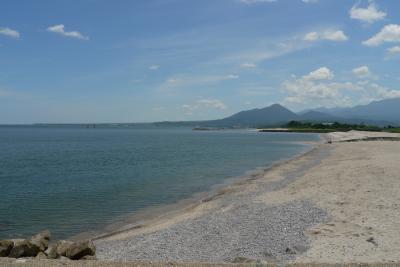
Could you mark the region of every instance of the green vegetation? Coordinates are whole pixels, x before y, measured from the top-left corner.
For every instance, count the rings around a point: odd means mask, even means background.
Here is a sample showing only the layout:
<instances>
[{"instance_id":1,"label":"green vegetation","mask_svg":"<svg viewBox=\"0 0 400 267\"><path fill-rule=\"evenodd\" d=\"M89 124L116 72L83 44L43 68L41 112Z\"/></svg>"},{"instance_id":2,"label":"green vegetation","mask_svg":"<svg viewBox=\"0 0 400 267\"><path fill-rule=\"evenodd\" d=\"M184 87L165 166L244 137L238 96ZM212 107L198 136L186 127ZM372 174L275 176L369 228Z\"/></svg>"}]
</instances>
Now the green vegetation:
<instances>
[{"instance_id":1,"label":"green vegetation","mask_svg":"<svg viewBox=\"0 0 400 267\"><path fill-rule=\"evenodd\" d=\"M365 131L382 131L382 128L375 126L360 124L351 124L335 122L333 123L318 123L304 122L292 121L287 124L284 127L288 128L290 131L303 132L312 132L323 133L339 131L348 131L352 130Z\"/></svg>"},{"instance_id":2,"label":"green vegetation","mask_svg":"<svg viewBox=\"0 0 400 267\"><path fill-rule=\"evenodd\" d=\"M400 127L395 127L390 125L386 127L382 130L386 132L396 133L400 133Z\"/></svg>"}]
</instances>

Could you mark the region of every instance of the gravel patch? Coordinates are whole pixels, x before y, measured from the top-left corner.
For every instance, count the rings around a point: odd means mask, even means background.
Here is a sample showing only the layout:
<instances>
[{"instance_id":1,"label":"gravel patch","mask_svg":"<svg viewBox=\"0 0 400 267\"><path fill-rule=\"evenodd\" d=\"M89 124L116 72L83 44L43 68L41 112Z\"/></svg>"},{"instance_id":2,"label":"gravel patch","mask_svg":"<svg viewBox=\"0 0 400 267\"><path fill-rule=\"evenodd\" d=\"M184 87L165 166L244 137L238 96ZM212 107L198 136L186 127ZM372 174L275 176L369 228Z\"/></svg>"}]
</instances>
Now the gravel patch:
<instances>
[{"instance_id":1,"label":"gravel patch","mask_svg":"<svg viewBox=\"0 0 400 267\"><path fill-rule=\"evenodd\" d=\"M167 228L150 233L136 235L124 240L110 241L100 240L96 241L97 255L99 259L132 261L133 260L159 262L171 261L180 262L235 262L252 261L281 263L291 260L308 249L310 243L305 234L305 230L317 224L327 220L327 213L310 202L305 200L276 205L269 205L256 201L257 197L268 192L278 190L286 186L298 178L308 169L318 164L321 159L329 155L325 152L317 149L312 157L320 160L311 160L306 164L298 167L298 169L286 174L286 178L279 181L266 182L254 180L256 190L226 194L218 198L219 208L210 211L198 217L179 222Z\"/></svg>"},{"instance_id":2,"label":"gravel patch","mask_svg":"<svg viewBox=\"0 0 400 267\"><path fill-rule=\"evenodd\" d=\"M212 262L232 262L241 257L252 260L269 261L280 261L292 259L296 253L304 252L307 248L309 243L304 233L305 229L323 220L326 215L324 211L317 208L307 201L275 206L269 206L262 204L249 205L245 204L236 206L229 210L224 212L215 211L202 217L185 221L163 230L153 233L136 236L128 240L101 242L97 244L98 257L101 259L126 260L164 261L189 261Z\"/></svg>"}]
</instances>

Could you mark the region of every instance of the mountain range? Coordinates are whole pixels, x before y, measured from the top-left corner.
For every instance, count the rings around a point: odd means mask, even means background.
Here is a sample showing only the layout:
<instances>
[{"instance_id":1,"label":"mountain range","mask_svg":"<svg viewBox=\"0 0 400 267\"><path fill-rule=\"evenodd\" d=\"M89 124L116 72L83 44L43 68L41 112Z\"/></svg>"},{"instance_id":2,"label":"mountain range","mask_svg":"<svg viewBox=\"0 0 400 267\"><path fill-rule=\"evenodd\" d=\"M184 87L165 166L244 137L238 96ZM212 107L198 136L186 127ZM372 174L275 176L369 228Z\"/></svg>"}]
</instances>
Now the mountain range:
<instances>
[{"instance_id":1,"label":"mountain range","mask_svg":"<svg viewBox=\"0 0 400 267\"><path fill-rule=\"evenodd\" d=\"M174 125L187 126L210 127L249 127L272 126L280 126L292 121L324 122L361 123L380 126L396 125L400 125L400 98L389 99L371 102L370 104L357 106L348 108L321 108L306 110L302 112L296 113L279 104L274 104L265 108L242 111L225 118L217 120L201 121L171 122L167 122L155 123L159 125Z\"/></svg>"}]
</instances>

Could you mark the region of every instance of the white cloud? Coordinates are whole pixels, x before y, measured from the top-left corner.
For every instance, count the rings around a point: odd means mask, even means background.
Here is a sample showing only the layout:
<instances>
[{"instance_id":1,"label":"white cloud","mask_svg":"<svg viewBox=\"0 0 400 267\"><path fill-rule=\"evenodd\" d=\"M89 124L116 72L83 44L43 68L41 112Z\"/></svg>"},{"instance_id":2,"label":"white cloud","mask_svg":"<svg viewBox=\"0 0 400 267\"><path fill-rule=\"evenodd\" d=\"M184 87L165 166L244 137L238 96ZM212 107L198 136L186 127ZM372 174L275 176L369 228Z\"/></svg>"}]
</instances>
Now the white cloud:
<instances>
[{"instance_id":1,"label":"white cloud","mask_svg":"<svg viewBox=\"0 0 400 267\"><path fill-rule=\"evenodd\" d=\"M332 31L328 30L318 33L320 32L310 32L305 35L303 39L303 40L313 42L313 41L326 40L340 42L346 41L349 39L345 34L343 31L339 30Z\"/></svg>"},{"instance_id":2,"label":"white cloud","mask_svg":"<svg viewBox=\"0 0 400 267\"><path fill-rule=\"evenodd\" d=\"M13 38L17 39L20 38L20 33L18 31L5 27L0 27L0 34L3 35Z\"/></svg>"},{"instance_id":3,"label":"white cloud","mask_svg":"<svg viewBox=\"0 0 400 267\"><path fill-rule=\"evenodd\" d=\"M307 33L304 37L303 39L306 41L316 41L320 39L320 37L318 33L316 32L309 32L311 33Z\"/></svg>"},{"instance_id":4,"label":"white cloud","mask_svg":"<svg viewBox=\"0 0 400 267\"><path fill-rule=\"evenodd\" d=\"M157 70L161 67L158 65L152 65L148 67L150 70Z\"/></svg>"},{"instance_id":5,"label":"white cloud","mask_svg":"<svg viewBox=\"0 0 400 267\"><path fill-rule=\"evenodd\" d=\"M350 17L353 19L359 20L363 22L370 23L370 24L383 19L385 18L387 14L383 11L379 11L377 6L376 5L373 1L371 1L368 7L364 8L358 7L358 4L352 7L349 13L350 13Z\"/></svg>"},{"instance_id":6,"label":"white cloud","mask_svg":"<svg viewBox=\"0 0 400 267\"><path fill-rule=\"evenodd\" d=\"M256 64L252 63L244 63L240 65L242 66L240 67L245 68L256 68Z\"/></svg>"},{"instance_id":7,"label":"white cloud","mask_svg":"<svg viewBox=\"0 0 400 267\"><path fill-rule=\"evenodd\" d=\"M200 99L195 102L196 103L190 104L185 104L180 107L185 111L185 114L190 115L195 111L200 110L214 109L215 110L222 110L227 109L227 107L225 103L220 100L216 99Z\"/></svg>"},{"instance_id":8,"label":"white cloud","mask_svg":"<svg viewBox=\"0 0 400 267\"><path fill-rule=\"evenodd\" d=\"M390 24L385 26L384 26L382 30L374 36L371 38L363 42L364 45L369 46L378 46L386 42L400 42L400 25L394 24Z\"/></svg>"},{"instance_id":9,"label":"white cloud","mask_svg":"<svg viewBox=\"0 0 400 267\"><path fill-rule=\"evenodd\" d=\"M395 47L388 48L388 52L392 54L395 54L400 53L400 46L393 46Z\"/></svg>"},{"instance_id":10,"label":"white cloud","mask_svg":"<svg viewBox=\"0 0 400 267\"><path fill-rule=\"evenodd\" d=\"M377 95L374 100L378 100L392 98L396 98L400 97L400 90L393 90L379 85L375 83L372 83L371 86L374 89L376 89L376 93Z\"/></svg>"},{"instance_id":11,"label":"white cloud","mask_svg":"<svg viewBox=\"0 0 400 267\"><path fill-rule=\"evenodd\" d=\"M368 77L371 73L368 67L366 66L361 66L352 70L353 74L359 78L363 78Z\"/></svg>"},{"instance_id":12,"label":"white cloud","mask_svg":"<svg viewBox=\"0 0 400 267\"><path fill-rule=\"evenodd\" d=\"M334 41L347 41L348 39L348 38L344 33L343 31L337 30L339 31L335 31L329 32L329 31L324 33L323 38L324 39Z\"/></svg>"},{"instance_id":13,"label":"white cloud","mask_svg":"<svg viewBox=\"0 0 400 267\"><path fill-rule=\"evenodd\" d=\"M334 73L325 66L299 78L295 78L282 83L283 89L290 95L285 100L285 102L290 104L311 105L318 103L327 107L350 105L350 99L341 94L340 90L354 89L351 83L343 83L327 82L334 78Z\"/></svg>"},{"instance_id":14,"label":"white cloud","mask_svg":"<svg viewBox=\"0 0 400 267\"><path fill-rule=\"evenodd\" d=\"M302 0L303 3L308 3L306 4L313 3L317 3L320 1L318 0Z\"/></svg>"},{"instance_id":15,"label":"white cloud","mask_svg":"<svg viewBox=\"0 0 400 267\"><path fill-rule=\"evenodd\" d=\"M330 80L334 78L334 74L330 69L326 67L323 67L309 73L308 75L304 76L303 75L303 79L312 81L323 80Z\"/></svg>"},{"instance_id":16,"label":"white cloud","mask_svg":"<svg viewBox=\"0 0 400 267\"><path fill-rule=\"evenodd\" d=\"M65 31L65 26L62 24L57 25L51 26L47 28L47 31L54 33L55 33L68 37L85 40L89 40L89 37L87 36L82 35L80 32L76 31L68 31L70 32Z\"/></svg>"},{"instance_id":17,"label":"white cloud","mask_svg":"<svg viewBox=\"0 0 400 267\"><path fill-rule=\"evenodd\" d=\"M380 100L390 98L400 97L400 90L394 90L380 85L369 80L363 80L356 82L339 82L331 81L334 76L332 71L325 67L309 73L299 78L295 77L285 81L282 84L282 89L287 95L284 102L289 105L296 105L304 108L314 106L334 107L341 106L348 106L358 104L364 104L376 100ZM363 66L353 70L353 73L357 75L371 75L369 69Z\"/></svg>"}]
</instances>

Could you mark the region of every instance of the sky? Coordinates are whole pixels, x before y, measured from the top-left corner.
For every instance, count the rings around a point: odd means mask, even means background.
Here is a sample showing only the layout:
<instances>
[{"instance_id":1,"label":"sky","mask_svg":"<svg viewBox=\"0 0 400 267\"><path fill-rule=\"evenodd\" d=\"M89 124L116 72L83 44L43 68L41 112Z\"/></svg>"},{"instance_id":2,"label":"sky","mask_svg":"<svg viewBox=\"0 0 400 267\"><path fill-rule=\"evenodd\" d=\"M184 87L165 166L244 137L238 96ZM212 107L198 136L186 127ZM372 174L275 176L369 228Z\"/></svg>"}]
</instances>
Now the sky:
<instances>
[{"instance_id":1,"label":"sky","mask_svg":"<svg viewBox=\"0 0 400 267\"><path fill-rule=\"evenodd\" d=\"M0 4L0 124L40 123L141 122L172 120L198 120L222 118L242 110L264 107L278 102L295 111L319 107L339 107L359 105L382 99L400 97L400 1L388 0L192 0L74 0L2 0Z\"/></svg>"}]
</instances>

